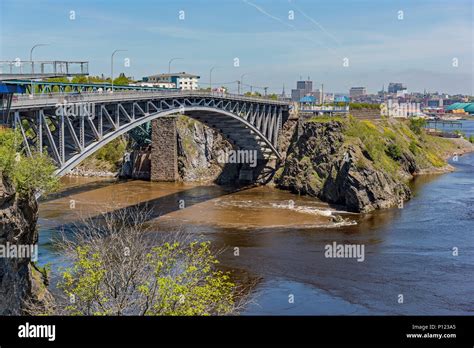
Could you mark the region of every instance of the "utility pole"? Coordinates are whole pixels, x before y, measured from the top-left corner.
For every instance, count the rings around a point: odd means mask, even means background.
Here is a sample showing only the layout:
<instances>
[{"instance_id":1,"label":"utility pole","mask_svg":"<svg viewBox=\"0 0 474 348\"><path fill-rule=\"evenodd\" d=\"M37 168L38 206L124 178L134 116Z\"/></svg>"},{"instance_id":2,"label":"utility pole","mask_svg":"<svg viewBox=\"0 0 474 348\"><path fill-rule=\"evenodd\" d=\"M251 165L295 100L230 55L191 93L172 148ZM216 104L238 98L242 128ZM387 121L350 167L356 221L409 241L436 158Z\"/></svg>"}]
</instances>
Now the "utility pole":
<instances>
[{"instance_id":1,"label":"utility pole","mask_svg":"<svg viewBox=\"0 0 474 348\"><path fill-rule=\"evenodd\" d=\"M242 94L243 92L243 77L249 74L245 73L243 74L242 74L240 78L239 89L239 95L240 93L240 85L242 89Z\"/></svg>"},{"instance_id":2,"label":"utility pole","mask_svg":"<svg viewBox=\"0 0 474 348\"><path fill-rule=\"evenodd\" d=\"M264 94L265 98L267 95L267 91L268 87L264 87Z\"/></svg>"},{"instance_id":3,"label":"utility pole","mask_svg":"<svg viewBox=\"0 0 474 348\"><path fill-rule=\"evenodd\" d=\"M324 84L321 84L321 105L324 106Z\"/></svg>"},{"instance_id":4,"label":"utility pole","mask_svg":"<svg viewBox=\"0 0 474 348\"><path fill-rule=\"evenodd\" d=\"M209 78L210 91L212 92L212 73L215 68L216 68L218 67L214 66L210 69Z\"/></svg>"}]
</instances>

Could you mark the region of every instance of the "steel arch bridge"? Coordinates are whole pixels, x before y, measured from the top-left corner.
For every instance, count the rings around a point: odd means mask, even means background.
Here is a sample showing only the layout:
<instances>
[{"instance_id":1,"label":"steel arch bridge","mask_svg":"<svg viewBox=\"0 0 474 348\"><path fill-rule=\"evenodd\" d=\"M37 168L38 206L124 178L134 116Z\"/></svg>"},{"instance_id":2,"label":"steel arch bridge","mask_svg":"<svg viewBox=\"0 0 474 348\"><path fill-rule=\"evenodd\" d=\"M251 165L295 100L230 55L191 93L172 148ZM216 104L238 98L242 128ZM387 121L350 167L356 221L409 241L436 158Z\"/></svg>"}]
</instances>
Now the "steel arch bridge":
<instances>
[{"instance_id":1,"label":"steel arch bridge","mask_svg":"<svg viewBox=\"0 0 474 348\"><path fill-rule=\"evenodd\" d=\"M289 103L261 98L246 97L238 95L191 91L130 92L94 93L77 95L19 96L13 100L10 111L15 129L19 129L23 139L25 151L30 155L35 151L48 153L54 160L58 168L55 174L62 176L72 169L87 157L117 137L160 117L168 117L183 114L200 121L223 134L236 149L256 150L259 159L281 158L277 148L279 132L283 124L288 119Z\"/></svg>"}]
</instances>

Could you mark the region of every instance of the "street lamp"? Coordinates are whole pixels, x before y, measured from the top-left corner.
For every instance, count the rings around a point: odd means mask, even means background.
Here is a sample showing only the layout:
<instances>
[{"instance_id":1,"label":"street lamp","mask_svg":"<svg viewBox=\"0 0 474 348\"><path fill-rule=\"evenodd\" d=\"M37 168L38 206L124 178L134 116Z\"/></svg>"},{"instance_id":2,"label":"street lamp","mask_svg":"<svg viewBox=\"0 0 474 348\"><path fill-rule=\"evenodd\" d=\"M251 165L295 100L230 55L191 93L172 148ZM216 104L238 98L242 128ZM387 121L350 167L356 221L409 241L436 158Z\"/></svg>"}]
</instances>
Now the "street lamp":
<instances>
[{"instance_id":1,"label":"street lamp","mask_svg":"<svg viewBox=\"0 0 474 348\"><path fill-rule=\"evenodd\" d=\"M240 94L240 88L242 84L242 93L243 91L243 83L242 83L244 75L245 76L249 74L247 73L243 73L245 74L242 74L240 78L239 89L238 94Z\"/></svg>"},{"instance_id":2,"label":"street lamp","mask_svg":"<svg viewBox=\"0 0 474 348\"><path fill-rule=\"evenodd\" d=\"M111 89L112 93L114 91L113 68L113 63L114 55L118 52L124 52L128 50L118 49L114 51L113 52L111 56Z\"/></svg>"},{"instance_id":3,"label":"street lamp","mask_svg":"<svg viewBox=\"0 0 474 348\"><path fill-rule=\"evenodd\" d=\"M169 60L168 69L168 74L170 74L171 63L175 60L183 59L185 58L176 57L174 58L173 58Z\"/></svg>"},{"instance_id":4,"label":"street lamp","mask_svg":"<svg viewBox=\"0 0 474 348\"><path fill-rule=\"evenodd\" d=\"M220 68L216 66L213 66L210 70L209 76L209 80L210 90L212 93L212 73L215 68Z\"/></svg>"},{"instance_id":5,"label":"street lamp","mask_svg":"<svg viewBox=\"0 0 474 348\"><path fill-rule=\"evenodd\" d=\"M34 73L34 69L33 56L33 50L37 47L42 46L46 46L49 44L36 44L31 48L30 52L30 56L31 68L32 75L35 74ZM32 96L34 94L33 77L33 75L32 77L31 84L31 92Z\"/></svg>"},{"instance_id":6,"label":"street lamp","mask_svg":"<svg viewBox=\"0 0 474 348\"><path fill-rule=\"evenodd\" d=\"M34 73L34 68L32 54L33 54L33 50L37 47L42 46L46 46L49 44L37 44L33 46L30 51L30 61L32 65L32 73Z\"/></svg>"}]
</instances>

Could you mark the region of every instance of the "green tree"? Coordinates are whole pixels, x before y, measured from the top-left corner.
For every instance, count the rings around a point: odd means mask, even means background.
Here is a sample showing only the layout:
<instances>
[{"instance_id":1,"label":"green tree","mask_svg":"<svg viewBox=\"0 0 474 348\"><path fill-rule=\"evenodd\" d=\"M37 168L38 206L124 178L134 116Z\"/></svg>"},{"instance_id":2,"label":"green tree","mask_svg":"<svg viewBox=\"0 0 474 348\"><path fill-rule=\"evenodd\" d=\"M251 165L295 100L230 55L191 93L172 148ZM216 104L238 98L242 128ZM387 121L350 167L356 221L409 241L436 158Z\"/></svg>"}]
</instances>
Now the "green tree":
<instances>
[{"instance_id":1,"label":"green tree","mask_svg":"<svg viewBox=\"0 0 474 348\"><path fill-rule=\"evenodd\" d=\"M80 76L74 76L71 81L72 83L85 84L89 82L88 79L88 77L83 75L78 75Z\"/></svg>"},{"instance_id":2,"label":"green tree","mask_svg":"<svg viewBox=\"0 0 474 348\"><path fill-rule=\"evenodd\" d=\"M222 315L236 312L243 302L237 298L236 286L230 279L229 274L217 269L218 262L209 242L192 240L182 233L158 242L150 238L148 225L149 213L139 208L116 209L111 213L101 215L99 219L86 219L74 233L73 238L65 238L58 244L73 265L64 270L58 285L63 294L63 300L58 300L55 313L70 315Z\"/></svg>"},{"instance_id":3,"label":"green tree","mask_svg":"<svg viewBox=\"0 0 474 348\"><path fill-rule=\"evenodd\" d=\"M416 134L420 135L422 132L422 131L426 125L427 124L425 119L416 117L411 117L409 123L409 128Z\"/></svg>"},{"instance_id":4,"label":"green tree","mask_svg":"<svg viewBox=\"0 0 474 348\"><path fill-rule=\"evenodd\" d=\"M398 145L394 143L390 143L387 147L386 152L389 157L396 161L400 160L402 157L402 151Z\"/></svg>"},{"instance_id":5,"label":"green tree","mask_svg":"<svg viewBox=\"0 0 474 348\"><path fill-rule=\"evenodd\" d=\"M20 134L10 129L0 128L0 172L12 179L19 194L26 195L38 192L47 193L56 190L58 186L58 180L54 173L56 168L51 158L44 154L33 152L31 157L22 154L22 138Z\"/></svg>"},{"instance_id":6,"label":"green tree","mask_svg":"<svg viewBox=\"0 0 474 348\"><path fill-rule=\"evenodd\" d=\"M130 83L130 79L126 77L124 73L120 73L120 75L116 78L114 80L114 85L128 85Z\"/></svg>"}]
</instances>

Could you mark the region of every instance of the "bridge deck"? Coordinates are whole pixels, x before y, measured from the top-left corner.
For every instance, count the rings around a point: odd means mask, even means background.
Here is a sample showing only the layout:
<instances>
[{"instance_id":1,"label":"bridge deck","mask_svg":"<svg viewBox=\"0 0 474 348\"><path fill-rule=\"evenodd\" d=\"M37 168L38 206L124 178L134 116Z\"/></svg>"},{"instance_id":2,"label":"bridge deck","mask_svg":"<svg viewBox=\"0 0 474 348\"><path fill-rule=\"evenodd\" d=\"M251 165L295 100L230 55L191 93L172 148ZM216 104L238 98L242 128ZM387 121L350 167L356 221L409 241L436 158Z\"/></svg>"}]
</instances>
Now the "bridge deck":
<instances>
[{"instance_id":1,"label":"bridge deck","mask_svg":"<svg viewBox=\"0 0 474 348\"><path fill-rule=\"evenodd\" d=\"M288 117L289 103L268 98L259 98L232 94L202 91L160 90L162 91L133 91L35 95L16 95L11 105L10 113L13 125L21 131L26 152L30 154L34 151L47 151L57 163L58 175L62 175L79 163L85 158L120 135L125 134L155 119L182 114L200 121L221 133L233 146L243 150L256 151L257 158L266 160L282 157L277 150L279 131Z\"/></svg>"},{"instance_id":2,"label":"bridge deck","mask_svg":"<svg viewBox=\"0 0 474 348\"><path fill-rule=\"evenodd\" d=\"M160 91L124 91L109 93L111 92L103 92L72 94L60 93L45 95L17 95L12 99L11 111L20 110L28 110L39 109L47 107L53 107L58 104L69 103L81 103L128 102L152 99L173 98L181 98L206 97L246 102L261 103L272 105L289 105L289 102L280 101L262 97L251 97L235 94L211 92L199 91L169 91L164 90Z\"/></svg>"}]
</instances>

